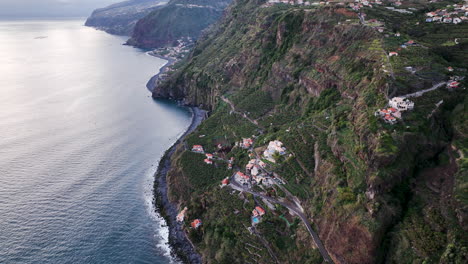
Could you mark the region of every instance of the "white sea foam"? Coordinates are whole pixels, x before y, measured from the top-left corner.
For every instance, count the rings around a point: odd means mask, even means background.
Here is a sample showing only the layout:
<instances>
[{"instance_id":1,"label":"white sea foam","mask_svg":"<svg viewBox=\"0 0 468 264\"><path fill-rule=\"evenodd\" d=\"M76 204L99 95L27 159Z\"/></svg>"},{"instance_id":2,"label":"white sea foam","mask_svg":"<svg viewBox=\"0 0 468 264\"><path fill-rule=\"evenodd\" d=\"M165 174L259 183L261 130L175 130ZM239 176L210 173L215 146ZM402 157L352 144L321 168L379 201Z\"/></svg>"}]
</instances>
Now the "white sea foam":
<instances>
[{"instance_id":1,"label":"white sea foam","mask_svg":"<svg viewBox=\"0 0 468 264\"><path fill-rule=\"evenodd\" d=\"M181 262L174 257L171 253L171 248L169 242L169 229L167 224L164 218L158 213L156 211L154 200L154 175L157 169L157 166L152 166L146 173L146 177L144 189L144 197L147 211L153 221L154 225L154 236L156 241L158 241L156 245L158 251L164 256L168 258L171 264L177 264ZM159 159L155 164L159 164Z\"/></svg>"}]
</instances>

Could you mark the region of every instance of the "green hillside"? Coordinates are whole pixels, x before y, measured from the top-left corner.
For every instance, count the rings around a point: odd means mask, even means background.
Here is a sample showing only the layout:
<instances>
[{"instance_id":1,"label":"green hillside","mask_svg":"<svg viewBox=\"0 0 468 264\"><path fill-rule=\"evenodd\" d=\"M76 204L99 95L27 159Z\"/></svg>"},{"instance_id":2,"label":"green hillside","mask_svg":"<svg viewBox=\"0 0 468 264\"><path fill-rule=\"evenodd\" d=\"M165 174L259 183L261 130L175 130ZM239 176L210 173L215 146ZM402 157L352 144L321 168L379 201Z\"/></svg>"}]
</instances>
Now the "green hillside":
<instances>
[{"instance_id":1,"label":"green hillside","mask_svg":"<svg viewBox=\"0 0 468 264\"><path fill-rule=\"evenodd\" d=\"M335 263L465 263L467 258L467 159L468 152L466 79L460 80L460 88L450 90L443 86L411 99L415 106L413 110L404 112L396 125L389 125L374 115L375 111L386 106L390 98L424 90L455 76L466 77L466 25L424 24L425 12L457 2L446 1L431 5L424 1L404 3L401 8L414 8L412 15L401 15L383 7L363 8L367 15L365 25L361 23L357 13L344 5L266 5L262 0L237 0L228 10L226 15L199 41L189 57L176 65L168 80L155 88L153 97L175 99L210 110L210 117L193 133L186 138L186 146L203 145L205 150L221 158L212 165L203 164L204 155L190 152L181 145L172 159L173 167L167 177L170 184L169 198L183 208L188 206L188 219L203 219L202 227L195 230L186 225L190 237L206 263L322 263L323 259L303 222L282 205L272 205L253 195L219 187L221 180L238 170L245 171L249 152L235 145L244 138L253 137L255 153L261 154L271 140L281 140L289 154L275 157L275 163L267 162L267 168L284 181L285 185L255 186L252 190L292 205L296 198ZM260 205L268 211L254 232L249 231L251 212L255 205ZM235 157L234 170L228 170L226 160ZM381 33L374 25L383 21L384 27ZM416 44L404 48L400 46L411 40ZM455 37L463 41L448 45ZM398 56L388 57L389 52L398 52ZM414 75L405 67L414 67ZM449 66L456 68L453 72L446 70Z\"/></svg>"},{"instance_id":2,"label":"green hillside","mask_svg":"<svg viewBox=\"0 0 468 264\"><path fill-rule=\"evenodd\" d=\"M167 5L152 12L139 21L136 25L132 37L128 43L143 48L155 48L174 44L178 40L184 38L189 38L196 39L201 35L202 31L219 19L223 13L223 11L230 2L230 0L197 0L193 1L183 0L172 0Z\"/></svg>"}]
</instances>

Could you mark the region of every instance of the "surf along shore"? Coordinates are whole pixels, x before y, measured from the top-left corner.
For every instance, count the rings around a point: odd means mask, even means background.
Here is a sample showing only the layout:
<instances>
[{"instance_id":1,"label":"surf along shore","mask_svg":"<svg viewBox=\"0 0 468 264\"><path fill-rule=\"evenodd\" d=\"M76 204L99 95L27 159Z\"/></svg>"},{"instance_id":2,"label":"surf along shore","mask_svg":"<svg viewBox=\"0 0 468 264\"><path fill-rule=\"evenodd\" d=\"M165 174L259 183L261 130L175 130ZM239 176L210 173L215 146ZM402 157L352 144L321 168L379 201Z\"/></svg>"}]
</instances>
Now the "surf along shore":
<instances>
[{"instance_id":1,"label":"surf along shore","mask_svg":"<svg viewBox=\"0 0 468 264\"><path fill-rule=\"evenodd\" d=\"M165 219L169 229L169 242L172 253L184 263L202 263L201 257L197 252L183 229L183 225L175 220L178 213L177 205L170 202L167 195L168 191L166 176L171 167L171 158L178 146L183 143L185 137L196 129L205 118L207 113L206 111L195 107L190 107L192 114L192 122L184 134L165 152L160 161L155 175L154 190L154 199L156 211Z\"/></svg>"}]
</instances>

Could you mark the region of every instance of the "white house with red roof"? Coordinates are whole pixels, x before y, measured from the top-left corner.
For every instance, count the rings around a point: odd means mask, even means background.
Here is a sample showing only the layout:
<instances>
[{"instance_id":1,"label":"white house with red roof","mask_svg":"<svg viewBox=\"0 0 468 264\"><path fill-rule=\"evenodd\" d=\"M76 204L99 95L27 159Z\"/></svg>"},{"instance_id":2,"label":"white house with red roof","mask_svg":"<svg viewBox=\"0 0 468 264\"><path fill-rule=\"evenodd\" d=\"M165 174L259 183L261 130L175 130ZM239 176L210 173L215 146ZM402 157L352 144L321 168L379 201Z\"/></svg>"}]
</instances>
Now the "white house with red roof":
<instances>
[{"instance_id":1,"label":"white house with red roof","mask_svg":"<svg viewBox=\"0 0 468 264\"><path fill-rule=\"evenodd\" d=\"M451 89L456 88L458 88L460 84L458 81L452 81L447 84L447 88Z\"/></svg>"},{"instance_id":2,"label":"white house with red roof","mask_svg":"<svg viewBox=\"0 0 468 264\"><path fill-rule=\"evenodd\" d=\"M200 153L204 153L204 150L202 146L200 145L193 145L192 150L194 152Z\"/></svg>"},{"instance_id":3,"label":"white house with red roof","mask_svg":"<svg viewBox=\"0 0 468 264\"><path fill-rule=\"evenodd\" d=\"M397 109L393 107L389 107L391 108L386 108L377 110L374 114L375 116L380 117L387 123L394 125L397 121L397 119L401 119L401 112Z\"/></svg>"},{"instance_id":4,"label":"white house with red roof","mask_svg":"<svg viewBox=\"0 0 468 264\"><path fill-rule=\"evenodd\" d=\"M246 149L250 148L252 146L253 142L254 141L250 138L243 138L242 147Z\"/></svg>"},{"instance_id":5,"label":"white house with red roof","mask_svg":"<svg viewBox=\"0 0 468 264\"><path fill-rule=\"evenodd\" d=\"M256 206L255 209L258 213L258 215L263 216L265 214L265 210L259 206Z\"/></svg>"},{"instance_id":6,"label":"white house with red roof","mask_svg":"<svg viewBox=\"0 0 468 264\"><path fill-rule=\"evenodd\" d=\"M227 176L226 178L222 180L221 185L221 187L223 187L229 184L229 179Z\"/></svg>"},{"instance_id":7,"label":"white house with red roof","mask_svg":"<svg viewBox=\"0 0 468 264\"><path fill-rule=\"evenodd\" d=\"M204 162L209 165L212 165L213 163L213 161L212 160L207 158L208 159L204 159Z\"/></svg>"},{"instance_id":8,"label":"white house with red roof","mask_svg":"<svg viewBox=\"0 0 468 264\"><path fill-rule=\"evenodd\" d=\"M234 175L235 180L240 183L245 184L243 183L248 183L250 179L250 177L239 171Z\"/></svg>"},{"instance_id":9,"label":"white house with red roof","mask_svg":"<svg viewBox=\"0 0 468 264\"><path fill-rule=\"evenodd\" d=\"M199 219L194 219L196 220L192 221L191 226L192 228L197 229L202 225L202 221Z\"/></svg>"}]
</instances>

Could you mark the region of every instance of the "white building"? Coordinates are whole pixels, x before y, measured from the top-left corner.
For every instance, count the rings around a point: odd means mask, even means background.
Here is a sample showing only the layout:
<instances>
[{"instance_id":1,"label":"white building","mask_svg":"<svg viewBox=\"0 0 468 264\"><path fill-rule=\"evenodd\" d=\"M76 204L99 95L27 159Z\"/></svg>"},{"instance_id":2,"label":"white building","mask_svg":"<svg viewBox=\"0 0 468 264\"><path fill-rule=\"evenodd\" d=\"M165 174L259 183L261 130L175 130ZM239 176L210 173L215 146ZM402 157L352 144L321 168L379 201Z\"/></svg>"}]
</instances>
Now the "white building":
<instances>
[{"instance_id":1,"label":"white building","mask_svg":"<svg viewBox=\"0 0 468 264\"><path fill-rule=\"evenodd\" d=\"M258 165L254 165L252 169L251 170L251 175L254 176L258 175L260 172L259 166Z\"/></svg>"},{"instance_id":2,"label":"white building","mask_svg":"<svg viewBox=\"0 0 468 264\"><path fill-rule=\"evenodd\" d=\"M284 144L280 141L276 140L274 141L270 141L270 142L267 149L265 150L263 154L266 159L274 163L276 162L273 156L276 153L280 153L278 154L282 155L286 154L286 148L282 147L283 145Z\"/></svg>"},{"instance_id":3,"label":"white building","mask_svg":"<svg viewBox=\"0 0 468 264\"><path fill-rule=\"evenodd\" d=\"M452 22L455 24L461 23L462 21L460 18L456 17L454 18L453 18Z\"/></svg>"},{"instance_id":4,"label":"white building","mask_svg":"<svg viewBox=\"0 0 468 264\"><path fill-rule=\"evenodd\" d=\"M389 101L389 106L395 108L400 111L404 111L411 110L414 108L414 102L411 101L403 97L395 97L390 100Z\"/></svg>"}]
</instances>

